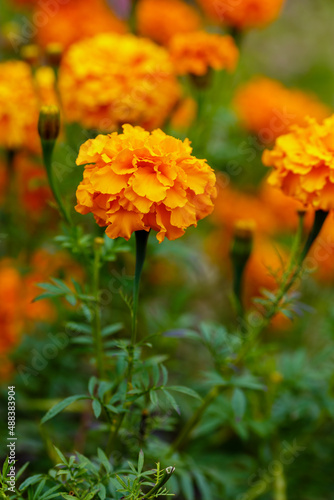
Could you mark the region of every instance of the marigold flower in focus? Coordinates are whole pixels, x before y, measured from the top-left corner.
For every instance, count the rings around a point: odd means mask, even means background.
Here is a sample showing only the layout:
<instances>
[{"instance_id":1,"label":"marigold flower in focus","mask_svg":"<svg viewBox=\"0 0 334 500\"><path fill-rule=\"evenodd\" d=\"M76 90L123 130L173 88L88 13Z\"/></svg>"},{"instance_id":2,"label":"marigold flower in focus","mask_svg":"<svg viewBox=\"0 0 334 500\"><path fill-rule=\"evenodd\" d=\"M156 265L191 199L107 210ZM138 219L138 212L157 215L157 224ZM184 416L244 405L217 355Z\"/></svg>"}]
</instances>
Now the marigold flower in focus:
<instances>
[{"instance_id":1,"label":"marigold flower in focus","mask_svg":"<svg viewBox=\"0 0 334 500\"><path fill-rule=\"evenodd\" d=\"M222 24L234 27L241 30L265 26L277 19L284 4L284 0L239 0L236 2L231 2L231 0L197 0L199 4L209 17Z\"/></svg>"},{"instance_id":2,"label":"marigold flower in focus","mask_svg":"<svg viewBox=\"0 0 334 500\"><path fill-rule=\"evenodd\" d=\"M37 40L40 46L46 48L49 43L60 43L65 49L77 41L94 36L101 33L113 32L118 33L125 33L127 30L126 25L119 19L115 15L103 0L69 0L68 2L64 2L57 4L57 8L47 22L40 26L37 33ZM40 5L36 9L41 10Z\"/></svg>"},{"instance_id":3,"label":"marigold flower in focus","mask_svg":"<svg viewBox=\"0 0 334 500\"><path fill-rule=\"evenodd\" d=\"M317 97L312 94L295 89L288 89L278 81L263 77L257 77L242 86L237 90L234 100L234 107L239 118L243 126L248 130L257 134L263 143L271 142L277 137L287 132L291 125L295 124L303 126L306 124L306 117L310 116L320 121L331 115L331 110L325 105L319 101Z\"/></svg>"},{"instance_id":4,"label":"marigold flower in focus","mask_svg":"<svg viewBox=\"0 0 334 500\"><path fill-rule=\"evenodd\" d=\"M34 84L30 66L24 62L20 61L8 61L0 63L0 146L7 149L17 149L24 148L37 152L39 149L39 140L37 132L38 110L37 97L35 93Z\"/></svg>"},{"instance_id":5,"label":"marigold flower in focus","mask_svg":"<svg viewBox=\"0 0 334 500\"><path fill-rule=\"evenodd\" d=\"M140 125L148 129L152 129L163 124L179 97L180 89L167 51L148 40L138 38L132 35L125 35L103 34L93 38L74 44L64 56L60 67L59 84L65 115L70 122L80 122L84 127L105 131L114 130L124 123L130 123L134 125Z\"/></svg>"},{"instance_id":6,"label":"marigold flower in focus","mask_svg":"<svg viewBox=\"0 0 334 500\"><path fill-rule=\"evenodd\" d=\"M310 205L317 210L327 211L334 208L334 164L333 160L334 142L334 115L320 124L310 117L308 125L304 128L296 126L292 127L291 132L278 138L272 151L265 150L263 154L263 164L269 167L274 167L268 179L270 185L278 187L287 195L292 197L306 205Z\"/></svg>"},{"instance_id":7,"label":"marigold flower in focus","mask_svg":"<svg viewBox=\"0 0 334 500\"><path fill-rule=\"evenodd\" d=\"M166 45L175 34L180 33L188 33L199 29L201 25L201 20L199 15L195 9L181 0L139 0L136 12L137 16L138 34L148 37L161 44Z\"/></svg>"},{"instance_id":8,"label":"marigold flower in focus","mask_svg":"<svg viewBox=\"0 0 334 500\"><path fill-rule=\"evenodd\" d=\"M169 47L172 60L176 68L177 73L181 75L188 74L192 74L200 76L205 75L210 69L219 70L225 69L232 72L235 68L239 57L239 52L232 37L208 33L204 31L199 31L191 33L175 35L172 39Z\"/></svg>"},{"instance_id":9,"label":"marigold flower in focus","mask_svg":"<svg viewBox=\"0 0 334 500\"><path fill-rule=\"evenodd\" d=\"M158 129L150 133L139 127L123 125L123 134L100 135L95 139L89 140L81 146L77 161L77 165L85 165L84 177L77 190L77 211L82 214L93 213L98 225L107 226L106 233L110 238L123 237L128 240L134 231L152 229L158 232L157 238L161 243L165 237L171 240L181 237L189 226L196 226L198 221L212 212L214 199L216 195L214 171L207 164L205 160L199 160L191 155L192 149L188 140L183 142L170 136Z\"/></svg>"}]
</instances>

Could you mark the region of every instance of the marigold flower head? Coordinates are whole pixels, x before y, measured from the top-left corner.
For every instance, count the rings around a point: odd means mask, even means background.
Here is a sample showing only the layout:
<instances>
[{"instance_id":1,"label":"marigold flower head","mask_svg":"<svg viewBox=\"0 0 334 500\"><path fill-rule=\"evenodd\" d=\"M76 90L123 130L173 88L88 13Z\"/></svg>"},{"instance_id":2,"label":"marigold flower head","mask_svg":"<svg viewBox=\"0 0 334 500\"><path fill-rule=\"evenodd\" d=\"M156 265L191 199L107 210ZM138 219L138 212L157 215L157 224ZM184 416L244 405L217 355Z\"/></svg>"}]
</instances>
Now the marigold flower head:
<instances>
[{"instance_id":1,"label":"marigold flower head","mask_svg":"<svg viewBox=\"0 0 334 500\"><path fill-rule=\"evenodd\" d=\"M21 61L8 61L0 63L0 146L9 149L15 149L26 148L34 151L38 150L39 144L39 140L37 132L38 110L37 100L30 66L26 63Z\"/></svg>"},{"instance_id":2,"label":"marigold flower head","mask_svg":"<svg viewBox=\"0 0 334 500\"><path fill-rule=\"evenodd\" d=\"M180 33L186 33L194 31L200 28L201 24L201 20L199 15L195 9L181 0L139 0L137 8L137 22L139 34L150 38L159 43L166 45L175 34Z\"/></svg>"},{"instance_id":3,"label":"marigold flower head","mask_svg":"<svg viewBox=\"0 0 334 500\"><path fill-rule=\"evenodd\" d=\"M158 129L150 133L139 127L133 127L127 124L123 126L123 134L100 135L95 139L89 140L81 146L77 161L78 165L85 164L84 177L77 190L77 211L82 214L93 213L98 225L107 226L106 233L110 238L123 237L128 240L134 231L152 229L158 232L157 239L161 242L166 237L171 240L181 237L188 226L197 225L197 221L207 216L213 209L213 201L216 195L215 174L204 160L199 160L192 155L192 149L188 140L183 142L170 136Z\"/></svg>"},{"instance_id":4,"label":"marigold flower head","mask_svg":"<svg viewBox=\"0 0 334 500\"><path fill-rule=\"evenodd\" d=\"M177 72L179 75L192 74L200 76L205 75L210 69L219 70L225 69L232 72L235 68L239 57L239 52L232 37L227 35L223 36L202 31L198 31L192 33L175 35L172 39L169 47L171 56Z\"/></svg>"},{"instance_id":5,"label":"marigold flower head","mask_svg":"<svg viewBox=\"0 0 334 500\"><path fill-rule=\"evenodd\" d=\"M217 22L242 30L264 26L274 21L279 15L285 0L239 0L236 2L231 2L231 0L197 0L199 4L207 14Z\"/></svg>"},{"instance_id":6,"label":"marigold flower head","mask_svg":"<svg viewBox=\"0 0 334 500\"><path fill-rule=\"evenodd\" d=\"M313 206L316 210L321 209L326 211L334 208L334 164L333 160L334 142L334 115L320 124L310 117L308 126L302 128L297 126L292 127L291 132L278 138L272 151L265 150L263 154L263 164L274 168L268 179L270 185L278 187L286 194L298 200L304 204Z\"/></svg>"},{"instance_id":7,"label":"marigold flower head","mask_svg":"<svg viewBox=\"0 0 334 500\"><path fill-rule=\"evenodd\" d=\"M105 131L114 130L124 123L130 123L151 129L162 125L179 97L180 91L167 51L148 40L138 38L132 35L103 34L90 39L74 44L63 58L60 69L59 84L64 111L69 121L81 123L85 127Z\"/></svg>"},{"instance_id":8,"label":"marigold flower head","mask_svg":"<svg viewBox=\"0 0 334 500\"><path fill-rule=\"evenodd\" d=\"M320 102L318 98L312 94L295 89L288 89L283 84L278 81L263 77L256 77L249 82L241 86L237 91L234 100L234 106L237 114L242 124L246 129L259 135L262 142L266 143L271 142L277 137L287 132L292 124L296 124L302 126L306 124L306 116L310 116L320 121L329 116L331 111L327 106Z\"/></svg>"},{"instance_id":9,"label":"marigold flower head","mask_svg":"<svg viewBox=\"0 0 334 500\"><path fill-rule=\"evenodd\" d=\"M59 43L66 49L75 42L106 32L125 33L127 30L126 25L119 19L115 15L103 0L70 0L66 2L57 3L57 8L49 19L48 22L39 27L37 34L37 40L40 46L46 48L49 43ZM41 10L39 4L36 9Z\"/></svg>"}]
</instances>

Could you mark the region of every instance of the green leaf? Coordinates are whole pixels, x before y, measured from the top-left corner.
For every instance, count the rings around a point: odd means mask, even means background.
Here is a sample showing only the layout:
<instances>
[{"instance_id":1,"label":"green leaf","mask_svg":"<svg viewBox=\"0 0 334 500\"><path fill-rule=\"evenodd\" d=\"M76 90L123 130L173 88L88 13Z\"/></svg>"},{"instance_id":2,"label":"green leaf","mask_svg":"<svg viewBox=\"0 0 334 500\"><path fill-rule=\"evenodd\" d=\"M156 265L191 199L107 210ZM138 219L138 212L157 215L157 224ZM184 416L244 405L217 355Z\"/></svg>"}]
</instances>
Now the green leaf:
<instances>
[{"instance_id":1,"label":"green leaf","mask_svg":"<svg viewBox=\"0 0 334 500\"><path fill-rule=\"evenodd\" d=\"M166 397L169 402L176 412L180 415L180 411L179 407L176 402L174 398L167 390L163 389L162 390Z\"/></svg>"},{"instance_id":2,"label":"green leaf","mask_svg":"<svg viewBox=\"0 0 334 500\"><path fill-rule=\"evenodd\" d=\"M100 499L101 500L105 500L106 498L106 489L104 485L102 484L99 485L100 491L99 489L98 495Z\"/></svg>"},{"instance_id":3,"label":"green leaf","mask_svg":"<svg viewBox=\"0 0 334 500\"><path fill-rule=\"evenodd\" d=\"M231 402L235 417L236 417L237 421L240 421L243 417L245 412L246 406L246 399L244 393L241 389L237 388L235 388L233 392L232 398Z\"/></svg>"},{"instance_id":4,"label":"green leaf","mask_svg":"<svg viewBox=\"0 0 334 500\"><path fill-rule=\"evenodd\" d=\"M107 326L103 328L101 332L102 336L108 336L116 333L123 329L124 327L123 323L122 323L118 322L120 323L115 323Z\"/></svg>"},{"instance_id":5,"label":"green leaf","mask_svg":"<svg viewBox=\"0 0 334 500\"><path fill-rule=\"evenodd\" d=\"M88 386L88 390L91 396L92 395L93 397L94 390L97 382L97 378L94 376L92 376L89 381Z\"/></svg>"},{"instance_id":6,"label":"green leaf","mask_svg":"<svg viewBox=\"0 0 334 500\"><path fill-rule=\"evenodd\" d=\"M101 414L102 408L101 404L97 399L93 399L92 404L93 411L96 418L100 418L99 417Z\"/></svg>"},{"instance_id":7,"label":"green leaf","mask_svg":"<svg viewBox=\"0 0 334 500\"><path fill-rule=\"evenodd\" d=\"M62 463L67 464L67 461L65 457L61 451L54 445L53 446L55 450L62 462Z\"/></svg>"},{"instance_id":8,"label":"green leaf","mask_svg":"<svg viewBox=\"0 0 334 500\"><path fill-rule=\"evenodd\" d=\"M183 386L168 386L168 390L170 390L186 394L201 401L202 399L199 395L198 393L191 389Z\"/></svg>"},{"instance_id":9,"label":"green leaf","mask_svg":"<svg viewBox=\"0 0 334 500\"><path fill-rule=\"evenodd\" d=\"M144 463L144 453L142 449L141 449L139 453L138 462L138 472L140 475L143 469Z\"/></svg>"},{"instance_id":10,"label":"green leaf","mask_svg":"<svg viewBox=\"0 0 334 500\"><path fill-rule=\"evenodd\" d=\"M86 399L91 399L87 396L83 395L77 395L75 396L71 396L62 401L58 403L48 411L42 419L41 421L42 425L55 416L68 406L75 402L76 401Z\"/></svg>"},{"instance_id":11,"label":"green leaf","mask_svg":"<svg viewBox=\"0 0 334 500\"><path fill-rule=\"evenodd\" d=\"M42 474L38 474L28 478L20 485L19 490L21 491L28 487L29 486L38 483L43 477L43 475Z\"/></svg>"},{"instance_id":12,"label":"green leaf","mask_svg":"<svg viewBox=\"0 0 334 500\"><path fill-rule=\"evenodd\" d=\"M110 473L112 471L112 467L111 464L106 455L102 449L98 448L97 452L99 460L106 470L106 472Z\"/></svg>"}]
</instances>

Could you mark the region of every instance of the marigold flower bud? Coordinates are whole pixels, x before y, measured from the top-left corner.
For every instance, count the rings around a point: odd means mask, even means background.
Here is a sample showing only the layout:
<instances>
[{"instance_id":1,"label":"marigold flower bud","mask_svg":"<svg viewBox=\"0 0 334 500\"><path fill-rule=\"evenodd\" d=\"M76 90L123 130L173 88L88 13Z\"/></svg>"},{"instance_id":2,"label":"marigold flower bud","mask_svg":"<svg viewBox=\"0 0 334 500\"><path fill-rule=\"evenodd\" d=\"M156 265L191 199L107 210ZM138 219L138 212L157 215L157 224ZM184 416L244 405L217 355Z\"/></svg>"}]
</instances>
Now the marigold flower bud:
<instances>
[{"instance_id":1,"label":"marigold flower bud","mask_svg":"<svg viewBox=\"0 0 334 500\"><path fill-rule=\"evenodd\" d=\"M40 53L38 45L32 44L22 46L20 54L22 59L23 60L31 66L36 66L39 60Z\"/></svg>"},{"instance_id":2,"label":"marigold flower bud","mask_svg":"<svg viewBox=\"0 0 334 500\"><path fill-rule=\"evenodd\" d=\"M60 43L49 43L46 47L45 52L46 60L48 65L58 68L60 64L63 53L63 45Z\"/></svg>"},{"instance_id":3,"label":"marigold flower bud","mask_svg":"<svg viewBox=\"0 0 334 500\"><path fill-rule=\"evenodd\" d=\"M54 105L50 106L42 106L39 117L38 126L38 132L42 140L50 141L48 140L56 140L59 134L60 126L60 112L58 107Z\"/></svg>"}]
</instances>

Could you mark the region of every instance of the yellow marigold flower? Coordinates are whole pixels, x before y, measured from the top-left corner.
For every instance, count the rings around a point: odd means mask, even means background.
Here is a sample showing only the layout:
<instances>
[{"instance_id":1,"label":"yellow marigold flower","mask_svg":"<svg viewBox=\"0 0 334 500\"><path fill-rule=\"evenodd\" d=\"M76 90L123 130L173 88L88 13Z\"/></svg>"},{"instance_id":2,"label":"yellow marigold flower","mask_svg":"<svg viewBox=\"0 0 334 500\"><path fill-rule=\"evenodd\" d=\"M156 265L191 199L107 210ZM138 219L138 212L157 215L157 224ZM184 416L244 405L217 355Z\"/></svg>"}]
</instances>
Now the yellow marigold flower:
<instances>
[{"instance_id":1,"label":"yellow marigold flower","mask_svg":"<svg viewBox=\"0 0 334 500\"><path fill-rule=\"evenodd\" d=\"M331 114L331 110L325 105L319 101L317 97L312 94L295 89L288 89L283 84L278 81L263 77L256 77L238 89L234 99L234 106L237 114L242 124L246 129L259 135L260 139L265 143L271 142L277 137L287 132L292 124L296 124L302 126L306 124L305 116L311 116L320 122Z\"/></svg>"},{"instance_id":2,"label":"yellow marigold flower","mask_svg":"<svg viewBox=\"0 0 334 500\"><path fill-rule=\"evenodd\" d=\"M239 52L232 37L208 33L204 31L199 31L191 33L174 35L170 43L170 53L178 74L182 75L187 74L192 74L200 76L205 75L210 69L219 70L225 69L232 72L235 68L239 57Z\"/></svg>"},{"instance_id":3,"label":"yellow marigold flower","mask_svg":"<svg viewBox=\"0 0 334 500\"><path fill-rule=\"evenodd\" d=\"M90 39L74 44L64 56L60 67L59 84L64 111L68 120L72 122L78 122L87 128L92 128L104 131L114 130L124 123L130 123L152 129L163 124L179 97L180 91L168 53L164 48L159 47L149 40L141 39L131 35L102 34Z\"/></svg>"},{"instance_id":4,"label":"yellow marigold flower","mask_svg":"<svg viewBox=\"0 0 334 500\"><path fill-rule=\"evenodd\" d=\"M0 146L9 149L14 149L25 148L35 151L39 149L39 138L37 133L38 107L30 66L26 63L21 61L7 61L0 64Z\"/></svg>"},{"instance_id":5,"label":"yellow marigold flower","mask_svg":"<svg viewBox=\"0 0 334 500\"><path fill-rule=\"evenodd\" d=\"M197 0L205 12L216 21L225 25L231 26L241 30L264 26L274 21L279 15L285 0L240 0L231 2L231 0Z\"/></svg>"},{"instance_id":6,"label":"yellow marigold flower","mask_svg":"<svg viewBox=\"0 0 334 500\"><path fill-rule=\"evenodd\" d=\"M185 33L194 31L200 28L201 24L201 20L199 15L193 7L180 0L140 0L137 7L137 21L139 34L146 36L161 44L166 45L173 36L178 33Z\"/></svg>"},{"instance_id":7,"label":"yellow marigold flower","mask_svg":"<svg viewBox=\"0 0 334 500\"><path fill-rule=\"evenodd\" d=\"M316 210L320 209L326 211L334 208L334 164L333 160L334 140L334 115L319 125L314 119L308 119L309 125L303 128L298 126L292 127L291 132L278 138L272 151L265 150L263 154L263 165L275 167L268 179L269 184L278 187L286 194L304 203L313 206Z\"/></svg>"},{"instance_id":8,"label":"yellow marigold flower","mask_svg":"<svg viewBox=\"0 0 334 500\"><path fill-rule=\"evenodd\" d=\"M73 43L98 34L107 32L124 33L127 31L126 24L115 16L104 0L74 0L57 4L57 9L48 20L49 21L38 28L37 38L39 45L45 48L51 43L58 43L62 45L64 49L68 48ZM40 4L35 9L41 10Z\"/></svg>"},{"instance_id":9,"label":"yellow marigold flower","mask_svg":"<svg viewBox=\"0 0 334 500\"><path fill-rule=\"evenodd\" d=\"M77 161L77 165L85 164L84 177L77 190L77 211L82 214L93 213L98 225L107 226L106 233L110 238L123 237L128 240L134 231L152 229L158 232L157 238L161 243L165 237L171 240L181 237L188 226L197 225L197 221L207 216L213 209L213 201L216 195L215 184L216 180L214 172L205 160L199 160L191 155L192 149L187 139L183 142L166 134L159 129L150 133L139 127L133 127L128 124L123 126L123 134L100 135L95 139L89 140L81 146Z\"/></svg>"}]
</instances>

